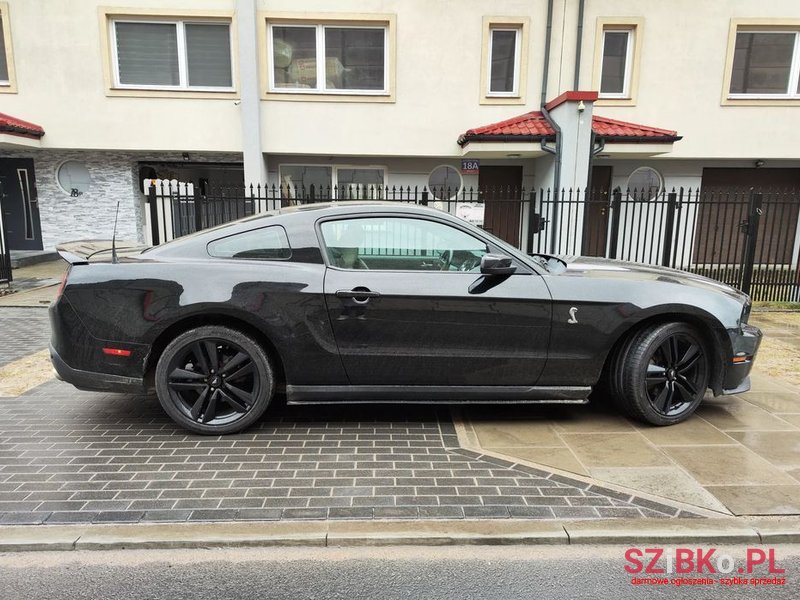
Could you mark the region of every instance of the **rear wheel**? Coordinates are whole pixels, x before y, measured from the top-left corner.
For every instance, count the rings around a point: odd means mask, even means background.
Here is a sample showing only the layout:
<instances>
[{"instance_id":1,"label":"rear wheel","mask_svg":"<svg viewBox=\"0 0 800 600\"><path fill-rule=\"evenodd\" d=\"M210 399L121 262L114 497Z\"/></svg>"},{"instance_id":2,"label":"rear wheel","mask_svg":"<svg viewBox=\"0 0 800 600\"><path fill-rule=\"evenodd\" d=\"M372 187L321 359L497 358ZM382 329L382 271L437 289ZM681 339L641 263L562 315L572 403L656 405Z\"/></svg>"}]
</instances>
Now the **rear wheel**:
<instances>
[{"instance_id":1,"label":"rear wheel","mask_svg":"<svg viewBox=\"0 0 800 600\"><path fill-rule=\"evenodd\" d=\"M614 371L610 375L613 396L618 407L631 417L654 425L663 426L682 422L695 412L705 394L710 378L709 355L706 345L697 329L685 323L668 323L649 327L633 337L627 346L618 354Z\"/></svg>"},{"instance_id":2,"label":"rear wheel","mask_svg":"<svg viewBox=\"0 0 800 600\"><path fill-rule=\"evenodd\" d=\"M241 431L259 419L267 408L274 392L273 370L268 357L261 346L242 332L222 326L204 326L182 333L166 347L157 364L155 382L160 403L169 416L182 427L201 434L219 435Z\"/></svg>"}]
</instances>

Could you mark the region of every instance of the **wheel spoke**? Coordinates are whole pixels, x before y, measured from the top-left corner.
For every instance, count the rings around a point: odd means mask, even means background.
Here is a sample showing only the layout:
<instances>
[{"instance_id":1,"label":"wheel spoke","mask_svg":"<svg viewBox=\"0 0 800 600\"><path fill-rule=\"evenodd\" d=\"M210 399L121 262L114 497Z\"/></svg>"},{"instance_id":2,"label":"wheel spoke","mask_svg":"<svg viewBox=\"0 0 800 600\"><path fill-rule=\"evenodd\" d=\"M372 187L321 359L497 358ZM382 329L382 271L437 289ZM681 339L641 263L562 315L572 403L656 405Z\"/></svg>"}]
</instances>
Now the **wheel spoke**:
<instances>
[{"instance_id":1,"label":"wheel spoke","mask_svg":"<svg viewBox=\"0 0 800 600\"><path fill-rule=\"evenodd\" d=\"M243 366L233 373L227 376L228 381L234 380L244 375L251 373L253 370L253 362L249 362Z\"/></svg>"},{"instance_id":2,"label":"wheel spoke","mask_svg":"<svg viewBox=\"0 0 800 600\"><path fill-rule=\"evenodd\" d=\"M681 375L676 379L676 384L681 390L684 394L684 398L688 401L693 401L698 394L698 390L696 384L686 377Z\"/></svg>"},{"instance_id":3,"label":"wheel spoke","mask_svg":"<svg viewBox=\"0 0 800 600\"><path fill-rule=\"evenodd\" d=\"M204 406L208 392L210 388L206 387L205 388L194 403L191 409L190 413L193 420L198 420Z\"/></svg>"},{"instance_id":4,"label":"wheel spoke","mask_svg":"<svg viewBox=\"0 0 800 600\"><path fill-rule=\"evenodd\" d=\"M196 359L198 364L195 366L199 366L202 372L206 375L210 373L210 368L207 359L199 342L195 342L192 346L192 351Z\"/></svg>"},{"instance_id":5,"label":"wheel spoke","mask_svg":"<svg viewBox=\"0 0 800 600\"><path fill-rule=\"evenodd\" d=\"M199 380L203 380L206 376L201 373L199 373L180 368L175 368L170 374L170 379L180 379Z\"/></svg>"},{"instance_id":6,"label":"wheel spoke","mask_svg":"<svg viewBox=\"0 0 800 600\"><path fill-rule=\"evenodd\" d=\"M232 394L228 394L225 389L220 388L219 393L223 400L235 410L242 413L246 412L249 408L248 404L236 398Z\"/></svg>"},{"instance_id":7,"label":"wheel spoke","mask_svg":"<svg viewBox=\"0 0 800 600\"><path fill-rule=\"evenodd\" d=\"M222 374L227 374L233 369L242 364L249 359L248 355L243 352L239 352L224 365L222 367L219 372Z\"/></svg>"},{"instance_id":8,"label":"wheel spoke","mask_svg":"<svg viewBox=\"0 0 800 600\"><path fill-rule=\"evenodd\" d=\"M665 384L656 398L652 402L656 409L662 412L666 412L666 407L669 401L670 392L668 383Z\"/></svg>"},{"instance_id":9,"label":"wheel spoke","mask_svg":"<svg viewBox=\"0 0 800 600\"><path fill-rule=\"evenodd\" d=\"M212 420L216 417L216 413L217 399L219 390L215 390L211 395L207 406L202 416L202 422L206 423Z\"/></svg>"},{"instance_id":10,"label":"wheel spoke","mask_svg":"<svg viewBox=\"0 0 800 600\"><path fill-rule=\"evenodd\" d=\"M209 361L210 368L214 370L218 370L219 366L219 362L217 350L217 344L215 341L207 340L203 342Z\"/></svg>"},{"instance_id":11,"label":"wheel spoke","mask_svg":"<svg viewBox=\"0 0 800 600\"><path fill-rule=\"evenodd\" d=\"M701 357L700 348L693 343L675 367L679 373L684 373L690 370L697 364Z\"/></svg>"},{"instance_id":12,"label":"wheel spoke","mask_svg":"<svg viewBox=\"0 0 800 600\"><path fill-rule=\"evenodd\" d=\"M180 390L192 390L197 391L205 388L207 384L204 382L189 382L169 381L168 386L172 389L177 391Z\"/></svg>"},{"instance_id":13,"label":"wheel spoke","mask_svg":"<svg viewBox=\"0 0 800 600\"><path fill-rule=\"evenodd\" d=\"M652 364L648 365L646 377L646 384L648 387L665 382L667 378L666 377L666 369L658 365Z\"/></svg>"},{"instance_id":14,"label":"wheel spoke","mask_svg":"<svg viewBox=\"0 0 800 600\"><path fill-rule=\"evenodd\" d=\"M229 392L248 407L253 403L252 394L241 389L226 382L225 390Z\"/></svg>"}]
</instances>

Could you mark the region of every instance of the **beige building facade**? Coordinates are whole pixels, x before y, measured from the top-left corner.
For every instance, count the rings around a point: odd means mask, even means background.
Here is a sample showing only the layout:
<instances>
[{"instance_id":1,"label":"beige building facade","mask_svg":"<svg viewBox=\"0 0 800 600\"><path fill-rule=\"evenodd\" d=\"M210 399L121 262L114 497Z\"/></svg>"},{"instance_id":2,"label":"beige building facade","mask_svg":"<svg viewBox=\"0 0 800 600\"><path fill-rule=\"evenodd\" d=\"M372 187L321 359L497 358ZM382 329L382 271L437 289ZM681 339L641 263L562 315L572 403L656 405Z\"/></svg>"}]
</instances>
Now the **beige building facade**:
<instances>
[{"instance_id":1,"label":"beige building facade","mask_svg":"<svg viewBox=\"0 0 800 600\"><path fill-rule=\"evenodd\" d=\"M767 185L776 176L782 185L800 179L800 5L795 0L698 2L691 0L470 0L431 2L419 0L127 0L123 2L85 0L0 0L2 31L0 74L0 166L7 236L13 249L49 248L64 240L85 237L108 237L118 201L122 236L146 238L144 180L165 178L205 188L223 185L345 186L362 191L388 186L431 188L442 183L468 189L502 177L518 188L601 186L626 189L633 182L662 189L725 183L721 169L734 169L735 184ZM560 139L560 151L571 168L555 172L555 135L498 127L465 144L464 133L530 113L542 113L549 127L584 134ZM580 124L594 116L622 122L617 134L592 133ZM568 91L597 92L568 100L569 110L547 110L546 105ZM655 141L625 132L625 125L642 125ZM478 173L462 167L465 158L479 162Z\"/></svg>"}]
</instances>

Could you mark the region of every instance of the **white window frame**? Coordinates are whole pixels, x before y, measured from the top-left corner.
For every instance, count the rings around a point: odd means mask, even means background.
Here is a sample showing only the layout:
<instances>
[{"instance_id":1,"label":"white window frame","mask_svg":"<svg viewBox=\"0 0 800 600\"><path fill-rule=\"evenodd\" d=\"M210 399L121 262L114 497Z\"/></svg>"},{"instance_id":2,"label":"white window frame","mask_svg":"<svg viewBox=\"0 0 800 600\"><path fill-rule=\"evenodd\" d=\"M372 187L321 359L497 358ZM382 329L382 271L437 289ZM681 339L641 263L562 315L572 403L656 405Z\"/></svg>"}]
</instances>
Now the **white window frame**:
<instances>
[{"instance_id":1,"label":"white window frame","mask_svg":"<svg viewBox=\"0 0 800 600\"><path fill-rule=\"evenodd\" d=\"M487 69L486 78L487 84L486 97L519 97L519 90L522 28L511 26L489 26L488 54ZM513 82L512 91L507 92L491 90L491 79L493 48L493 34L497 31L511 31L515 33L515 49L513 73Z\"/></svg>"},{"instance_id":2,"label":"white window frame","mask_svg":"<svg viewBox=\"0 0 800 600\"><path fill-rule=\"evenodd\" d=\"M732 93L730 90L733 78L733 68L734 62L733 58L731 59L727 95L728 99L800 99L800 93L798 93L798 78L800 75L800 30L761 29L748 27L738 27L736 31L731 51L735 57L736 41L739 33L774 34L782 34L793 33L795 36L791 67L789 73L788 89L787 93L777 93L773 94L757 93Z\"/></svg>"},{"instance_id":3,"label":"white window frame","mask_svg":"<svg viewBox=\"0 0 800 600\"><path fill-rule=\"evenodd\" d=\"M357 169L382 171L383 177L381 196L388 185L388 167L380 165L364 165L342 164L321 164L299 163L281 163L278 167L278 177L279 185L282 185L282 175L281 170L285 167L304 167L327 168L331 168L331 185L334 196L338 196L338 169Z\"/></svg>"},{"instance_id":4,"label":"white window frame","mask_svg":"<svg viewBox=\"0 0 800 600\"><path fill-rule=\"evenodd\" d=\"M327 23L268 22L267 31L267 64L269 93L284 94L312 94L384 96L389 95L389 71L390 67L389 46L389 24L377 22L373 24ZM325 53L325 28L348 29L382 29L384 34L383 38L384 48L384 67L383 90L367 90L332 88L326 88L325 73L326 60ZM276 87L274 74L273 35L273 27L312 28L316 30L316 88Z\"/></svg>"},{"instance_id":5,"label":"white window frame","mask_svg":"<svg viewBox=\"0 0 800 600\"><path fill-rule=\"evenodd\" d=\"M606 33L624 33L628 35L626 50L623 89L622 93L611 93L599 91L598 97L604 99L627 99L631 98L631 93L630 89L632 77L636 28L634 27L613 26L604 28L602 34L602 42L600 60L599 85L597 90L602 90L603 65L605 54Z\"/></svg>"},{"instance_id":6,"label":"white window frame","mask_svg":"<svg viewBox=\"0 0 800 600\"><path fill-rule=\"evenodd\" d=\"M233 35L231 27L231 20L223 19L180 19L110 18L109 23L109 36L111 51L114 89L158 90L205 92L228 92L235 91L234 82L235 75L233 53ZM179 85L124 84L120 82L119 63L116 29L116 23L153 24L162 24L175 25L177 32L177 38ZM193 25L196 24L227 25L229 33L229 57L231 68L232 86L190 86L188 78L188 64L185 34L185 25Z\"/></svg>"}]
</instances>

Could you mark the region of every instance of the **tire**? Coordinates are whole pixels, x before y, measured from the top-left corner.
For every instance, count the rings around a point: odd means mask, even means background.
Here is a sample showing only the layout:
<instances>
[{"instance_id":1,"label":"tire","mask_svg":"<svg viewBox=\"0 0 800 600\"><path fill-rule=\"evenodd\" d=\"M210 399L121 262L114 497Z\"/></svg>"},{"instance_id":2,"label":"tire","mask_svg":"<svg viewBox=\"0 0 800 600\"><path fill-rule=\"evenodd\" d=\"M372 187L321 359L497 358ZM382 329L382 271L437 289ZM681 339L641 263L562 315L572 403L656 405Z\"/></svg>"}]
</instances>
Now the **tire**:
<instances>
[{"instance_id":1,"label":"tire","mask_svg":"<svg viewBox=\"0 0 800 600\"><path fill-rule=\"evenodd\" d=\"M242 431L260 419L270 404L275 388L274 372L269 357L261 346L251 338L240 331L221 326L203 326L185 332L177 337L166 347L157 364L155 376L156 389L159 401L166 413L180 426L194 432L207 435L222 435Z\"/></svg>"},{"instance_id":2,"label":"tire","mask_svg":"<svg viewBox=\"0 0 800 600\"><path fill-rule=\"evenodd\" d=\"M614 402L620 410L631 418L658 426L666 426L682 422L691 416L702 401L709 384L710 372L710 354L703 337L694 326L684 323L675 322L651 326L633 336L615 357L615 363L610 379Z\"/></svg>"}]
</instances>

